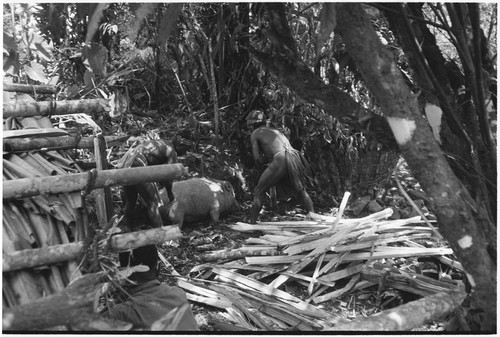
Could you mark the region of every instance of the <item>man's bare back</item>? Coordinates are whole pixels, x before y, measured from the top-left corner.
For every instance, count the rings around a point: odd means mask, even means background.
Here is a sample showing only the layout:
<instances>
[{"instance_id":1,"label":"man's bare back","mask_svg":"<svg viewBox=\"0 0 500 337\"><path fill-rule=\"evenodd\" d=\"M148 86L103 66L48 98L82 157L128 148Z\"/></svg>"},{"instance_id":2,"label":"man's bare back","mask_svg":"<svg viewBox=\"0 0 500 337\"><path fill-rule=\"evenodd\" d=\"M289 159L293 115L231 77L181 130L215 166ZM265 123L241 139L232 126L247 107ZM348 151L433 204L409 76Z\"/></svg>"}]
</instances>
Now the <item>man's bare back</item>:
<instances>
[{"instance_id":1,"label":"man's bare back","mask_svg":"<svg viewBox=\"0 0 500 337\"><path fill-rule=\"evenodd\" d=\"M278 130L263 126L257 129L253 132L251 136L251 140L253 156L256 161L261 161L267 163L271 161L276 153L292 148L287 138ZM265 160L262 160L262 155L264 155Z\"/></svg>"}]
</instances>

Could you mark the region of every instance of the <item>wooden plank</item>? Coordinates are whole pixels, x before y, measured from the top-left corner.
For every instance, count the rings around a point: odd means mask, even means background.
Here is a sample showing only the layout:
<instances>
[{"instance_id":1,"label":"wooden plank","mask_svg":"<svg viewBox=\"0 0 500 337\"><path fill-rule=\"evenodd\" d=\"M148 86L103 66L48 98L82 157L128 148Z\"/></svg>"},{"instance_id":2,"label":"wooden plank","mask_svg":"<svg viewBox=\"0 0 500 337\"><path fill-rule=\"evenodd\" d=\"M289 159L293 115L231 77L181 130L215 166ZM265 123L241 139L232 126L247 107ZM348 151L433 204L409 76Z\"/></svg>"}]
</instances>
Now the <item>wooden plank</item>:
<instances>
[{"instance_id":1,"label":"wooden plank","mask_svg":"<svg viewBox=\"0 0 500 337\"><path fill-rule=\"evenodd\" d=\"M338 297L351 290L358 281L362 275L358 274L352 278L344 288L336 290L330 293L328 293L324 295L313 298L313 302L317 303L321 303L334 298Z\"/></svg>"},{"instance_id":2,"label":"wooden plank","mask_svg":"<svg viewBox=\"0 0 500 337\"><path fill-rule=\"evenodd\" d=\"M368 252L352 253L346 256L345 261L373 260L375 259L388 258L411 257L422 256L449 255L453 254L453 250L449 248L427 248L423 249L409 250L404 247L389 247L392 248L398 248L396 249L389 249L381 250L372 252Z\"/></svg>"},{"instance_id":3,"label":"wooden plank","mask_svg":"<svg viewBox=\"0 0 500 337\"><path fill-rule=\"evenodd\" d=\"M230 308L232 304L229 301L220 299L221 298L213 298L205 297L188 293L186 291L186 296L189 301L192 301L212 306L221 309L225 309Z\"/></svg>"},{"instance_id":4,"label":"wooden plank","mask_svg":"<svg viewBox=\"0 0 500 337\"><path fill-rule=\"evenodd\" d=\"M214 272L227 278L239 284L242 284L255 290L260 291L265 294L282 299L286 300L292 305L302 310L306 310L310 311L310 315L319 318L324 318L326 314L322 310L315 307L283 291L274 288L261 282L256 281L242 275L219 268L213 268Z\"/></svg>"},{"instance_id":5,"label":"wooden plank","mask_svg":"<svg viewBox=\"0 0 500 337\"><path fill-rule=\"evenodd\" d=\"M327 281L332 282L352 275L360 272L363 268L364 264L360 264L350 267L337 271L327 274L318 278L318 280Z\"/></svg>"},{"instance_id":6,"label":"wooden plank","mask_svg":"<svg viewBox=\"0 0 500 337\"><path fill-rule=\"evenodd\" d=\"M341 240L345 238L348 233L356 229L360 224L355 224L355 225L344 228L334 234L330 237L322 240L316 240L322 242L316 245L314 249L303 259L300 261L295 262L288 268L288 272L296 273L303 269L319 255L325 252L333 245ZM276 288L285 282L288 278L287 276L281 275L270 284ZM386 210L376 213L373 217L369 216L371 218L376 218L382 216L390 216L392 213L392 209L388 209L391 211ZM287 252L287 248L283 251Z\"/></svg>"},{"instance_id":7,"label":"wooden plank","mask_svg":"<svg viewBox=\"0 0 500 337\"><path fill-rule=\"evenodd\" d=\"M415 234L411 236L405 235L399 235L398 233L394 233L381 238L376 240L364 241L353 244L341 245L332 247L331 251L337 252L341 252L359 250L388 244L389 243L400 242L409 240L410 238L414 239L418 239L431 237L431 233Z\"/></svg>"}]
</instances>

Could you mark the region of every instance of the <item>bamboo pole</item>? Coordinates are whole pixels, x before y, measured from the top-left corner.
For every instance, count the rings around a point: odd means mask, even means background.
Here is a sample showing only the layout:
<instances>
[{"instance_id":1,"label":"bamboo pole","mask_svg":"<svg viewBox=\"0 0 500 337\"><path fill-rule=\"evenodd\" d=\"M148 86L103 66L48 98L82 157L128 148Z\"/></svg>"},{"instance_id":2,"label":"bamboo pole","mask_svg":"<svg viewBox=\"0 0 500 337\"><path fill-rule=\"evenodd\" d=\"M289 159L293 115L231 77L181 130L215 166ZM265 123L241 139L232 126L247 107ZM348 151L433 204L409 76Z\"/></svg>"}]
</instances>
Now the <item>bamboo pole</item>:
<instances>
[{"instance_id":1,"label":"bamboo pole","mask_svg":"<svg viewBox=\"0 0 500 337\"><path fill-rule=\"evenodd\" d=\"M3 91L16 92L30 93L37 94L56 94L57 90L56 86L46 85L37 85L23 84L3 83Z\"/></svg>"},{"instance_id":2,"label":"bamboo pole","mask_svg":"<svg viewBox=\"0 0 500 337\"><path fill-rule=\"evenodd\" d=\"M8 254L3 253L3 273L7 272L17 270L67 261L74 260L81 254L84 244L81 242L69 243L34 249L28 249L12 252ZM136 248L150 244L158 244L181 237L181 233L178 226L174 225L122 234L113 235L111 238L111 248L118 252Z\"/></svg>"},{"instance_id":3,"label":"bamboo pole","mask_svg":"<svg viewBox=\"0 0 500 337\"><path fill-rule=\"evenodd\" d=\"M23 152L34 150L56 150L77 148L78 149L90 149L94 147L94 137L78 137L70 135L71 136L65 136L41 138L7 138L3 139L3 149L4 153ZM130 136L104 136L107 147L115 146L120 144L127 140Z\"/></svg>"},{"instance_id":4,"label":"bamboo pole","mask_svg":"<svg viewBox=\"0 0 500 337\"><path fill-rule=\"evenodd\" d=\"M47 175L55 175L57 174L57 170L54 169L53 166L49 165L47 159L42 156L39 152L33 152L35 153L31 153L31 155L35 161L36 161L46 169L46 170L49 174Z\"/></svg>"},{"instance_id":5,"label":"bamboo pole","mask_svg":"<svg viewBox=\"0 0 500 337\"><path fill-rule=\"evenodd\" d=\"M44 176L51 175L50 172L46 166L42 165L39 161L35 159L32 153L23 153L20 157L39 172L41 176Z\"/></svg>"},{"instance_id":6,"label":"bamboo pole","mask_svg":"<svg viewBox=\"0 0 500 337\"><path fill-rule=\"evenodd\" d=\"M33 173L28 169L26 167L22 167L13 163L6 159L3 159L3 163L4 169L5 169L16 176L20 178L26 178L33 177Z\"/></svg>"},{"instance_id":7,"label":"bamboo pole","mask_svg":"<svg viewBox=\"0 0 500 337\"><path fill-rule=\"evenodd\" d=\"M12 164L21 167L29 172L30 172L31 176L42 176L43 174L38 170L34 167L29 164L26 160L15 154L11 154L11 155L6 156L7 160Z\"/></svg>"},{"instance_id":8,"label":"bamboo pole","mask_svg":"<svg viewBox=\"0 0 500 337\"><path fill-rule=\"evenodd\" d=\"M168 164L162 165L100 171L96 171L94 179L91 172L41 177L28 178L6 181L3 182L3 199L6 200L17 198L29 197L46 193L53 194L64 192L82 191L88 187L92 189L121 185L131 185L148 182L170 180L186 176L188 171L182 164Z\"/></svg>"},{"instance_id":9,"label":"bamboo pole","mask_svg":"<svg viewBox=\"0 0 500 337\"><path fill-rule=\"evenodd\" d=\"M49 157L53 159L58 162L64 166L71 167L73 164L74 166L74 161L65 158L60 154L56 151L50 150L52 151L47 151L45 154Z\"/></svg>"},{"instance_id":10,"label":"bamboo pole","mask_svg":"<svg viewBox=\"0 0 500 337\"><path fill-rule=\"evenodd\" d=\"M80 100L68 101L48 101L25 103L3 103L3 118L14 117L43 116L75 114L80 113L90 114L103 113L109 109L109 104L107 99L84 99Z\"/></svg>"}]
</instances>

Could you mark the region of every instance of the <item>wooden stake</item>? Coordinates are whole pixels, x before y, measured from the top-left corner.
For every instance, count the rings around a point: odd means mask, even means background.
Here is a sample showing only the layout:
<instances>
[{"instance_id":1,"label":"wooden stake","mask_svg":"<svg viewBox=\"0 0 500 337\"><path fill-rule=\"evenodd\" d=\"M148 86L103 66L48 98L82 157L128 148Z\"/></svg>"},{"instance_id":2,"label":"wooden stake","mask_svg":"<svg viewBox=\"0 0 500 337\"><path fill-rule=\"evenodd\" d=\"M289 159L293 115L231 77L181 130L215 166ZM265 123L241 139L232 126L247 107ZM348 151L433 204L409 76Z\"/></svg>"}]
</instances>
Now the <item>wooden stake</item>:
<instances>
[{"instance_id":1,"label":"wooden stake","mask_svg":"<svg viewBox=\"0 0 500 337\"><path fill-rule=\"evenodd\" d=\"M101 227L105 226L108 222L112 215L112 208L111 195L109 187L105 187L94 190L94 193L96 197L96 209L97 213L98 221ZM105 151L105 143L102 134L101 134L94 138L94 155L96 162L96 169L99 171L108 170L108 165L106 160Z\"/></svg>"}]
</instances>

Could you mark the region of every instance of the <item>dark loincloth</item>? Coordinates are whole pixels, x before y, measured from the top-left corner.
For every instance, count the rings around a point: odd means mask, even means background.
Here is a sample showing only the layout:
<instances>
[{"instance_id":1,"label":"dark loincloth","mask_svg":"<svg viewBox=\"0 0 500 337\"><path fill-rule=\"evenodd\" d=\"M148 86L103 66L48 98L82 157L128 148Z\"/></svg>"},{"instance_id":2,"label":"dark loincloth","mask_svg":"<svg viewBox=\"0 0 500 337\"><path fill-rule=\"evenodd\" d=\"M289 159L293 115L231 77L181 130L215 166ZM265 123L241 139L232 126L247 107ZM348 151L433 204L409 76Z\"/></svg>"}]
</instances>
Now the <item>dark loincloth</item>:
<instances>
[{"instance_id":1,"label":"dark loincloth","mask_svg":"<svg viewBox=\"0 0 500 337\"><path fill-rule=\"evenodd\" d=\"M305 190L305 187L308 182L312 181L312 175L309 163L307 161L303 155L299 151L292 148L290 148L281 151L275 154L275 156L280 153L284 151L285 153L286 162L288 171L288 175L279 181L277 185L278 191L279 191L288 195Z\"/></svg>"}]
</instances>

